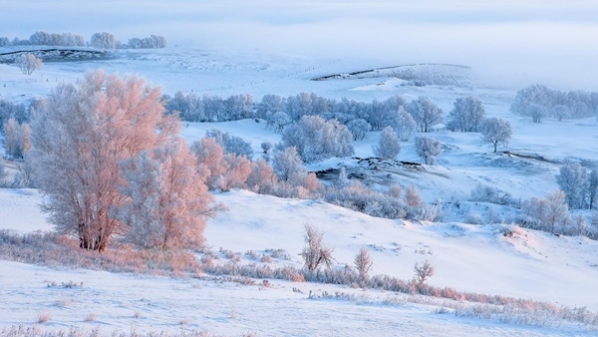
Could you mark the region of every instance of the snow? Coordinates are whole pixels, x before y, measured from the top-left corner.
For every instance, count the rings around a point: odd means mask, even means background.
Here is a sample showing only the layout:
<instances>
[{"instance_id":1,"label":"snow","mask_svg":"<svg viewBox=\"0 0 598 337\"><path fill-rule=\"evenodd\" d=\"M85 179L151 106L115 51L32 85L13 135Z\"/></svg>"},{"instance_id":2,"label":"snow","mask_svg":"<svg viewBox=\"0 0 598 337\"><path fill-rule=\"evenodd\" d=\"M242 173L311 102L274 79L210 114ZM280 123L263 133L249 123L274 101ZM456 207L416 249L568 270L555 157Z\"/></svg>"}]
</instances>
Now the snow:
<instances>
[{"instance_id":1,"label":"snow","mask_svg":"<svg viewBox=\"0 0 598 337\"><path fill-rule=\"evenodd\" d=\"M560 89L595 89L597 46L591 39L598 34L598 5L589 1L418 1L251 1L148 1L106 2L62 0L49 3L29 0L3 4L2 36L25 38L37 30L85 34L107 31L122 39L159 34L168 37L169 48L154 50L118 50L111 59L47 63L31 76L24 76L15 66L0 64L0 98L21 101L48 94L57 84L73 82L87 69L139 75L171 96L178 90L224 97L247 92L258 102L264 94L293 95L303 91L338 99L344 97L366 102L399 94L410 100L427 95L448 114L456 98L474 95L483 100L488 116L510 120L514 135L507 148L513 155L492 152L491 146L482 142L479 133L453 133L441 129L428 135L444 144L435 166L424 165L421 171L395 167L369 173L381 189L391 182L415 187L426 201L443 204L443 219L433 224L380 219L317 201L282 199L239 190L215 195L229 209L209 221L205 234L208 246L241 252L283 248L292 258L274 264L300 266L304 223L312 223L325 232L324 241L333 248L338 269L350 264L361 247L369 248L374 262L372 274L386 274L410 280L414 263L429 260L437 270L429 284L465 291L525 298L598 310L597 266L593 258L598 252L598 243L581 237L560 237L509 225L516 211L512 207L469 201L470 191L479 183L510 193L515 201L544 196L557 187L555 179L560 164L567 159L597 162L597 118L558 121L547 119L538 124L510 113L509 106L517 90L536 81ZM439 306L407 302L399 305L381 304L391 293L327 285L270 280L271 287L183 277L163 277L84 270L58 270L0 260L0 327L34 323L39 312L48 312L52 317L43 329L101 326L106 333L116 329L166 330L197 329L225 335L255 332L259 335L335 335L508 336L593 335L577 327L525 327L488 320L435 313ZM23 233L52 230L39 206L44 198L36 189L0 189L0 229L8 228ZM280 142L280 135L266 129L264 121L244 120L224 123L181 123L181 134L190 144L215 127L250 141L257 157L261 156L261 142ZM393 70L312 82L317 77L397 66L432 84L419 87L409 81L389 76ZM311 171L332 168L362 169L354 158L335 158L308 166ZM365 139L353 143L356 157L368 157L381 132L369 132ZM308 299L309 292L349 292L365 300ZM402 144L399 160L421 162L411 141ZM478 215L485 220L491 211L495 220L483 226L462 223L468 215ZM69 288L60 285L70 281L84 286ZM97 317L92 323L84 320L91 312ZM451 68L445 64L463 65L467 68ZM511 237L502 235L507 229L515 234Z\"/></svg>"}]
</instances>

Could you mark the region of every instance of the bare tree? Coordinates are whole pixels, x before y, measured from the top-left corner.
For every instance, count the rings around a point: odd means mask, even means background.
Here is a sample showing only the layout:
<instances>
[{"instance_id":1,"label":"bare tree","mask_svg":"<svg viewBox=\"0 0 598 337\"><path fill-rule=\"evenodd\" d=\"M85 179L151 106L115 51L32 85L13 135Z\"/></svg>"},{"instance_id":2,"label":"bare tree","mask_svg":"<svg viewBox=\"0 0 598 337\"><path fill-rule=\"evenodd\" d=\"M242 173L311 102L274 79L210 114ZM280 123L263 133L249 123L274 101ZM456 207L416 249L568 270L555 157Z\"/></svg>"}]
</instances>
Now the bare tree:
<instances>
[{"instance_id":1,"label":"bare tree","mask_svg":"<svg viewBox=\"0 0 598 337\"><path fill-rule=\"evenodd\" d=\"M423 264L418 264L417 262L414 266L415 275L414 276L415 281L420 285L424 284L426 280L434 275L434 267L426 260Z\"/></svg>"},{"instance_id":2,"label":"bare tree","mask_svg":"<svg viewBox=\"0 0 598 337\"><path fill-rule=\"evenodd\" d=\"M26 53L20 55L16 60L15 64L19 67L23 74L30 75L36 70L42 69L43 64L41 60L31 53Z\"/></svg>"},{"instance_id":3,"label":"bare tree","mask_svg":"<svg viewBox=\"0 0 598 337\"><path fill-rule=\"evenodd\" d=\"M316 229L316 227L310 224L305 224L305 242L306 246L300 254L304 261L305 268L310 272L315 271L319 266L323 264L330 268L333 261L332 254L332 250L323 245L323 232Z\"/></svg>"},{"instance_id":4,"label":"bare tree","mask_svg":"<svg viewBox=\"0 0 598 337\"><path fill-rule=\"evenodd\" d=\"M362 247L360 251L355 258L355 262L354 260L355 267L363 279L367 278L368 273L373 264L373 262L371 258L368 250L364 247Z\"/></svg>"},{"instance_id":5,"label":"bare tree","mask_svg":"<svg viewBox=\"0 0 598 337\"><path fill-rule=\"evenodd\" d=\"M178 130L178 120L171 116L165 116L159 89L146 86L143 80L133 77L120 78L115 75L107 75L101 71L87 72L85 77L74 84L63 84L54 89L47 100L45 108L37 112L31 124L31 149L27 159L31 160L35 181L46 196L44 210L50 214L49 219L59 232L77 235L80 241L80 248L104 251L113 233L124 231L122 222L108 215L111 207L120 207L127 198L117 189L123 181L119 171L118 162L139 154L144 150L162 147Z\"/></svg>"}]
</instances>

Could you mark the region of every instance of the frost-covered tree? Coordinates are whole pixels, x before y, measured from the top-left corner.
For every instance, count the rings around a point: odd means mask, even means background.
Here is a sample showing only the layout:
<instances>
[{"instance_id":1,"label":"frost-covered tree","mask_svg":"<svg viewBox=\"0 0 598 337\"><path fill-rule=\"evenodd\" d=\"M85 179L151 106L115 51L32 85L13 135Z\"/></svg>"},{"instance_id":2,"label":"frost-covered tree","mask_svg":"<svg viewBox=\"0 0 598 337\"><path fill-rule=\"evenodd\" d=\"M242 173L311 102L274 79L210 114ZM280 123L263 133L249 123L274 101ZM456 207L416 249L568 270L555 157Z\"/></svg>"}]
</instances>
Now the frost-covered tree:
<instances>
[{"instance_id":1,"label":"frost-covered tree","mask_svg":"<svg viewBox=\"0 0 598 337\"><path fill-rule=\"evenodd\" d=\"M124 47L135 49L144 49L165 48L167 45L167 40L164 36L152 35L150 37L142 38L133 38L129 39L127 45Z\"/></svg>"},{"instance_id":2,"label":"frost-covered tree","mask_svg":"<svg viewBox=\"0 0 598 337\"><path fill-rule=\"evenodd\" d=\"M511 112L519 115L528 116L529 114L528 107L532 104L536 104L541 105L545 107L552 105L552 101L555 96L552 90L543 85L537 84L525 88L518 91L516 96L510 108Z\"/></svg>"},{"instance_id":3,"label":"frost-covered tree","mask_svg":"<svg viewBox=\"0 0 598 337\"><path fill-rule=\"evenodd\" d=\"M378 144L373 146L374 155L378 157L390 159L394 159L400 153L401 147L399 138L396 135L392 127L389 126L383 129L380 135Z\"/></svg>"},{"instance_id":4,"label":"frost-covered tree","mask_svg":"<svg viewBox=\"0 0 598 337\"><path fill-rule=\"evenodd\" d=\"M273 130L278 133L280 133L284 130L285 126L289 125L291 123L291 119L290 118L286 113L282 111L279 111L268 115L266 122L267 120L267 126Z\"/></svg>"},{"instance_id":5,"label":"frost-covered tree","mask_svg":"<svg viewBox=\"0 0 598 337\"><path fill-rule=\"evenodd\" d=\"M219 188L223 191L228 191L233 188L243 188L248 177L251 172L251 162L243 155L237 155L233 153L229 153L224 156L222 165L224 166L225 170L224 174L219 178Z\"/></svg>"},{"instance_id":6,"label":"frost-covered tree","mask_svg":"<svg viewBox=\"0 0 598 337\"><path fill-rule=\"evenodd\" d=\"M363 140L368 132L372 129L370 124L366 121L363 119L355 119L351 121L346 125L348 129L351 133L354 141L360 140Z\"/></svg>"},{"instance_id":7,"label":"frost-covered tree","mask_svg":"<svg viewBox=\"0 0 598 337\"><path fill-rule=\"evenodd\" d=\"M186 95L181 91L177 91L173 98L165 97L167 113L178 113L182 120L192 122L203 122L207 120L203 102L193 93Z\"/></svg>"},{"instance_id":8,"label":"frost-covered tree","mask_svg":"<svg viewBox=\"0 0 598 337\"><path fill-rule=\"evenodd\" d=\"M134 157L118 162L124 182L118 189L126 198L120 206L112 209L114 216L122 222L125 228L125 238L144 248L174 249L179 248L196 248L204 242L203 234L207 217L214 215L210 206L213 200L204 182L205 177L198 173L195 167L196 158L182 139L175 139L163 147L152 150L145 150Z\"/></svg>"},{"instance_id":9,"label":"frost-covered tree","mask_svg":"<svg viewBox=\"0 0 598 337\"><path fill-rule=\"evenodd\" d=\"M42 61L33 54L31 53L20 54L16 59L15 63L20 69L23 74L30 75L36 70L41 69L43 65Z\"/></svg>"},{"instance_id":10,"label":"frost-covered tree","mask_svg":"<svg viewBox=\"0 0 598 337\"><path fill-rule=\"evenodd\" d=\"M399 95L395 95L381 102L374 100L366 111L367 116L366 121L372 125L372 130L377 131L382 129L387 126L393 126L397 124L397 119L398 117L397 112L399 108L403 108L407 105L405 99Z\"/></svg>"},{"instance_id":11,"label":"frost-covered tree","mask_svg":"<svg viewBox=\"0 0 598 337\"><path fill-rule=\"evenodd\" d=\"M526 115L531 117L533 122L536 123L540 123L542 119L546 116L547 116L548 112L546 108L544 106L537 104L533 103L535 104L530 104L526 109Z\"/></svg>"},{"instance_id":12,"label":"frost-covered tree","mask_svg":"<svg viewBox=\"0 0 598 337\"><path fill-rule=\"evenodd\" d=\"M219 145L215 139L206 137L194 142L191 146L191 151L195 154L196 160L196 170L206 177L206 183L209 189L215 189L219 186L218 181L220 177L227 169L222 165L224 156L223 148Z\"/></svg>"},{"instance_id":13,"label":"frost-covered tree","mask_svg":"<svg viewBox=\"0 0 598 337\"><path fill-rule=\"evenodd\" d=\"M90 43L91 46L96 48L103 49L115 49L117 46L117 42L113 34L107 33L108 32L103 32L101 33L96 33L91 36Z\"/></svg>"},{"instance_id":14,"label":"frost-covered tree","mask_svg":"<svg viewBox=\"0 0 598 337\"><path fill-rule=\"evenodd\" d=\"M567 206L565 202L565 193L559 190L552 191L554 192L549 193L546 199L539 199L535 197L523 202L521 207L522 213L528 217L529 221L537 225L531 227L555 233L556 226L565 226L571 224L571 217Z\"/></svg>"},{"instance_id":15,"label":"frost-covered tree","mask_svg":"<svg viewBox=\"0 0 598 337\"><path fill-rule=\"evenodd\" d=\"M420 97L409 104L407 109L417 123L420 132L428 132L431 126L441 123L443 119L443 113L441 109L432 102L429 98L425 97Z\"/></svg>"},{"instance_id":16,"label":"frost-covered tree","mask_svg":"<svg viewBox=\"0 0 598 337\"><path fill-rule=\"evenodd\" d=\"M433 165L437 156L441 154L441 144L437 140L423 136L415 137L415 149L417 154L423 159L425 164Z\"/></svg>"},{"instance_id":17,"label":"frost-covered tree","mask_svg":"<svg viewBox=\"0 0 598 337\"><path fill-rule=\"evenodd\" d=\"M268 116L269 116L277 112L283 111L286 103L284 98L277 95L268 94L263 97L261 101L257 106L256 112L258 117L268 121Z\"/></svg>"},{"instance_id":18,"label":"frost-covered tree","mask_svg":"<svg viewBox=\"0 0 598 337\"><path fill-rule=\"evenodd\" d=\"M562 121L562 119L567 118L571 115L569 108L565 105L560 104L555 106L552 109L552 114L558 121Z\"/></svg>"},{"instance_id":19,"label":"frost-covered tree","mask_svg":"<svg viewBox=\"0 0 598 337\"><path fill-rule=\"evenodd\" d=\"M449 118L447 125L450 130L464 132L477 132L482 121L485 117L485 109L482 102L477 97L469 96L470 97L458 98L454 103L454 107L449 114L448 118Z\"/></svg>"},{"instance_id":20,"label":"frost-covered tree","mask_svg":"<svg viewBox=\"0 0 598 337\"><path fill-rule=\"evenodd\" d=\"M295 147L287 147L286 149L280 150L274 152L272 163L273 168L279 180L284 181L288 181L295 175L303 170L302 166L302 162L300 157Z\"/></svg>"},{"instance_id":21,"label":"frost-covered tree","mask_svg":"<svg viewBox=\"0 0 598 337\"><path fill-rule=\"evenodd\" d=\"M492 144L494 148L494 152L496 152L498 144L502 144L506 146L511 138L512 134L511 126L509 122L499 118L493 117L484 120L481 124L480 128L482 135L484 141Z\"/></svg>"},{"instance_id":22,"label":"frost-covered tree","mask_svg":"<svg viewBox=\"0 0 598 337\"><path fill-rule=\"evenodd\" d=\"M397 134L401 141L408 141L412 133L416 130L417 124L411 114L405 110L404 106L399 106L397 113L397 117L395 121L395 125L391 125Z\"/></svg>"},{"instance_id":23,"label":"frost-covered tree","mask_svg":"<svg viewBox=\"0 0 598 337\"><path fill-rule=\"evenodd\" d=\"M30 128L27 123L19 124L14 118L10 118L6 124L4 124L4 145L7 155L15 159L23 159L25 152L29 151L30 145Z\"/></svg>"},{"instance_id":24,"label":"frost-covered tree","mask_svg":"<svg viewBox=\"0 0 598 337\"><path fill-rule=\"evenodd\" d=\"M261 147L263 151L264 154L267 155L269 151L273 148L273 144L270 142L266 141L261 143Z\"/></svg>"},{"instance_id":25,"label":"frost-covered tree","mask_svg":"<svg viewBox=\"0 0 598 337\"><path fill-rule=\"evenodd\" d=\"M257 193L264 194L271 194L278 180L273 168L263 159L258 159L258 160L251 162L251 171L246 180L246 184L249 189Z\"/></svg>"},{"instance_id":26,"label":"frost-covered tree","mask_svg":"<svg viewBox=\"0 0 598 337\"><path fill-rule=\"evenodd\" d=\"M159 89L146 86L143 80L133 77L120 78L115 75L107 75L101 71L89 72L75 84L62 84L53 90L47 100L43 110L37 111L31 125L31 149L27 157L33 168L35 181L45 196L44 210L50 214L49 220L59 232L77 235L82 249L104 251L113 233L124 231L122 222L108 215L111 208L122 206L127 197L117 190L122 181L119 171L118 162L135 156L145 150L162 147L178 130L178 121L170 116L165 116Z\"/></svg>"},{"instance_id":27,"label":"frost-covered tree","mask_svg":"<svg viewBox=\"0 0 598 337\"><path fill-rule=\"evenodd\" d=\"M326 121L318 116L303 116L299 122L288 126L283 130L281 143L283 148L291 147L295 147L302 160L307 163L327 159L333 157L343 157L351 155L355 152L351 144L352 136L347 127L341 124L336 120Z\"/></svg>"},{"instance_id":28,"label":"frost-covered tree","mask_svg":"<svg viewBox=\"0 0 598 337\"><path fill-rule=\"evenodd\" d=\"M559 187L565 194L568 207L571 209L582 209L585 205L585 196L587 188L588 176L585 168L576 162L568 162L561 166L559 170L559 174L556 176L556 180Z\"/></svg>"}]
</instances>

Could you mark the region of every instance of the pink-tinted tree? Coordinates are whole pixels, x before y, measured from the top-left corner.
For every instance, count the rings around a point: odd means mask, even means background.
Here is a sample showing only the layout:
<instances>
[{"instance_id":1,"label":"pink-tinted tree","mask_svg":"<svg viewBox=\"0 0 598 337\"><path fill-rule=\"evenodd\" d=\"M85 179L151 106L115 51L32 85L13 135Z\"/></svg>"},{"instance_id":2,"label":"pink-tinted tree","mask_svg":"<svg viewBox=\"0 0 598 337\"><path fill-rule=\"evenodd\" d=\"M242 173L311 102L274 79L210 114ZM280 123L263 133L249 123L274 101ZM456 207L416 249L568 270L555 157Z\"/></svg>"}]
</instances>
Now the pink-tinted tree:
<instances>
[{"instance_id":1,"label":"pink-tinted tree","mask_svg":"<svg viewBox=\"0 0 598 337\"><path fill-rule=\"evenodd\" d=\"M78 235L81 248L102 251L106 249L112 234L125 232L123 223L109 214L112 207L121 207L127 198L117 188L124 182L119 172L118 162L136 156L143 151L162 147L176 133L178 126L176 117L164 115L160 90L145 85L143 80L133 77L120 78L115 75L108 75L101 71L89 72L75 84L63 84L54 89L47 100L44 109L37 112L32 122L30 159L34 171L35 181L46 196L44 210L50 214L49 219L59 232Z\"/></svg>"},{"instance_id":2,"label":"pink-tinted tree","mask_svg":"<svg viewBox=\"0 0 598 337\"><path fill-rule=\"evenodd\" d=\"M161 249L192 248L200 246L203 242L203 234L207 217L214 215L210 206L213 200L204 182L204 178L195 168L196 158L182 139L174 139L170 144L152 151L146 150L134 157L120 162L119 165L124 183L118 190L126 197L121 206L112 208L113 215L124 224L127 239L144 248L156 247Z\"/></svg>"}]
</instances>

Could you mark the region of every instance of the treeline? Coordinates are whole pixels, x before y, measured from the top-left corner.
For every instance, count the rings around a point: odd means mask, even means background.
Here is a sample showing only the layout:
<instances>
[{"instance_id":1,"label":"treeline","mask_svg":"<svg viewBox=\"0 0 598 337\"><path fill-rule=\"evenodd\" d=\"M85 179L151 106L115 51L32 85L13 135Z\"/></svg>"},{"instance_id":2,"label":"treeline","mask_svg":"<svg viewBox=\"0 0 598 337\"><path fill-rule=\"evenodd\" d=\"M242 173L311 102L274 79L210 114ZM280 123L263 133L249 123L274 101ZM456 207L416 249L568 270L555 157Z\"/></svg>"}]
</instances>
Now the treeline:
<instances>
[{"instance_id":1,"label":"treeline","mask_svg":"<svg viewBox=\"0 0 598 337\"><path fill-rule=\"evenodd\" d=\"M519 90L510 108L512 112L519 115L531 117L534 122L539 123L544 118L549 117L561 120L565 118L581 118L595 116L598 112L598 92L590 92L578 90L565 92L549 88L543 85L535 84L523 89Z\"/></svg>"},{"instance_id":2,"label":"treeline","mask_svg":"<svg viewBox=\"0 0 598 337\"><path fill-rule=\"evenodd\" d=\"M431 126L443 122L442 111L429 98L421 97L409 103L399 94L382 101L375 100L368 103L360 102L345 98L338 100L325 98L313 93L303 92L293 96L284 97L270 94L264 96L260 102L255 102L252 96L247 94L235 95L225 99L217 96L204 95L200 96L194 93L186 94L179 90L173 97L167 96L163 97L167 111L171 113L178 111L182 120L193 122L220 122L251 118L260 118L265 120L269 128L280 133L288 125L299 121L304 116L318 116L328 121L334 119L345 126L358 119L363 127L355 127L360 130L366 128L370 131L379 131L388 126L397 127L404 124L412 124L423 132L431 131ZM411 119L405 121L404 111L409 111ZM364 136L355 135L356 139Z\"/></svg>"},{"instance_id":3,"label":"treeline","mask_svg":"<svg viewBox=\"0 0 598 337\"><path fill-rule=\"evenodd\" d=\"M50 33L43 31L34 32L28 39L20 39L16 37L12 40L7 37L0 37L0 47L7 46L32 45L73 47L85 47L85 46L103 49L142 49L165 48L167 44L165 36L153 35L143 38L130 38L127 43L123 43L117 40L113 34L105 32L97 33L93 34L87 42L82 35L69 33Z\"/></svg>"}]
</instances>

